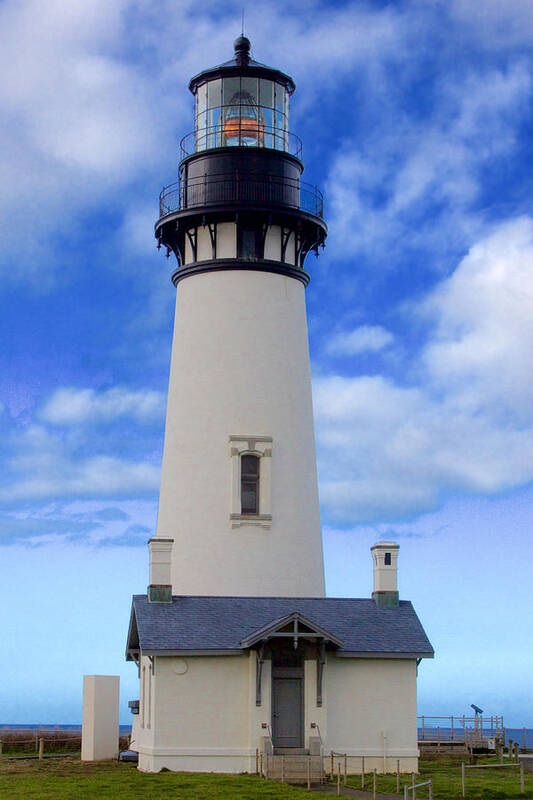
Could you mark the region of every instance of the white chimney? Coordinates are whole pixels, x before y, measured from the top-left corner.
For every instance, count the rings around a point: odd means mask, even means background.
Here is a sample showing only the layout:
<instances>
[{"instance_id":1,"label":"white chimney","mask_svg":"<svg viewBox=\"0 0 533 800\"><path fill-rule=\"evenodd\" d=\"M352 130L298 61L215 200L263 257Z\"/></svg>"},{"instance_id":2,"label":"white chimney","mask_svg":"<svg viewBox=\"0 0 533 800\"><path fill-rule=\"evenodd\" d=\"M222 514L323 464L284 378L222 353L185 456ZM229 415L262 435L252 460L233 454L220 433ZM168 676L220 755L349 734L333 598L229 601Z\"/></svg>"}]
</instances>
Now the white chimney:
<instances>
[{"instance_id":1,"label":"white chimney","mask_svg":"<svg viewBox=\"0 0 533 800\"><path fill-rule=\"evenodd\" d=\"M159 538L155 537L150 539L148 543L150 555L150 580L148 588L148 598L150 602L171 602L172 598L171 571L171 557L174 540L170 538Z\"/></svg>"},{"instance_id":2,"label":"white chimney","mask_svg":"<svg viewBox=\"0 0 533 800\"><path fill-rule=\"evenodd\" d=\"M397 584L397 564L399 545L393 542L384 541L376 543L371 549L373 558L374 578L374 588L372 596L374 600L379 607L394 607L398 605L399 599Z\"/></svg>"}]
</instances>

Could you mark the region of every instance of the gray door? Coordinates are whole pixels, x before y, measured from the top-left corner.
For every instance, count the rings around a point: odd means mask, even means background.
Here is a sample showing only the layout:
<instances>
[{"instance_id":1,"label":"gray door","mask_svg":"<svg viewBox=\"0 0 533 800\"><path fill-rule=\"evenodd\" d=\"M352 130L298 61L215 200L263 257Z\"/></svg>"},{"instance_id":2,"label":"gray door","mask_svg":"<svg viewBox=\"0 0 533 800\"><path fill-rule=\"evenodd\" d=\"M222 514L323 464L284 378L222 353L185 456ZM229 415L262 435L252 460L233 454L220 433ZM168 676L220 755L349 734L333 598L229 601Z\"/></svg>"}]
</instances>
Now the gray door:
<instances>
[{"instance_id":1,"label":"gray door","mask_svg":"<svg viewBox=\"0 0 533 800\"><path fill-rule=\"evenodd\" d=\"M274 747L285 748L303 748L303 681L301 676L291 677L287 676L279 677L274 676L272 686L273 690L272 703L273 716L272 725Z\"/></svg>"}]
</instances>

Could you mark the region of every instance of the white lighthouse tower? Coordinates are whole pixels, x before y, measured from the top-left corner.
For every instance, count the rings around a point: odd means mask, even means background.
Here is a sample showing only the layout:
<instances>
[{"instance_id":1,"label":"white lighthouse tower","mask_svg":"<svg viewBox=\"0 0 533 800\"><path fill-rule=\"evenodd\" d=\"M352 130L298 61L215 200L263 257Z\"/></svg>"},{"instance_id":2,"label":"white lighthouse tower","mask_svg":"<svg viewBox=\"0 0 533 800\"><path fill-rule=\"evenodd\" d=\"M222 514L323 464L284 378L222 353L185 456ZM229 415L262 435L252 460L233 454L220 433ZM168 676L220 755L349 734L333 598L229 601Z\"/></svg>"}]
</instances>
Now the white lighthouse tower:
<instances>
[{"instance_id":1,"label":"white lighthouse tower","mask_svg":"<svg viewBox=\"0 0 533 800\"><path fill-rule=\"evenodd\" d=\"M234 60L193 77L189 87L196 101L195 131L183 140L178 183L163 190L156 234L160 243L174 252L179 262L173 274L177 295L157 534L157 539L171 539L171 583L174 594L324 596L324 584L304 288L310 279L303 266L307 253L324 242L326 234L320 191L302 182L301 142L289 132L289 98L295 87L290 77L249 59L250 42L241 36L236 42Z\"/></svg>"},{"instance_id":2,"label":"white lighthouse tower","mask_svg":"<svg viewBox=\"0 0 533 800\"><path fill-rule=\"evenodd\" d=\"M397 545L385 541L374 547L375 589L372 599L325 598L305 303L306 257L326 242L322 194L302 180L301 142L289 132L289 99L295 88L290 76L250 59L250 41L238 38L233 60L195 76L189 84L195 100L195 129L183 140L178 182L161 191L157 243L178 259L172 275L177 295L157 532L150 542L150 579L147 594L134 595L125 656L139 667L139 699L129 703L134 715L132 748L138 751L139 769L152 773L163 769L234 773L262 770L265 776L305 782L321 781L332 750L373 769L417 771L416 680L418 661L434 653L410 603L399 599L396 580Z\"/></svg>"}]
</instances>

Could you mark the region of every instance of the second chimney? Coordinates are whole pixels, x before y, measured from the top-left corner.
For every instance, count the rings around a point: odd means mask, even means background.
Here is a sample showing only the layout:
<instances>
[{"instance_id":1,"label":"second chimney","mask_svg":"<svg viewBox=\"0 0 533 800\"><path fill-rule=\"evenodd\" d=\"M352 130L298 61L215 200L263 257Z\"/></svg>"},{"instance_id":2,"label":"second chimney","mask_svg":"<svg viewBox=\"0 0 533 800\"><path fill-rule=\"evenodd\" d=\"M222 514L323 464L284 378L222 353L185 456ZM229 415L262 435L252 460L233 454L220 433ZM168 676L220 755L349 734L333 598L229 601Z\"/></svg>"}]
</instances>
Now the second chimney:
<instances>
[{"instance_id":1,"label":"second chimney","mask_svg":"<svg viewBox=\"0 0 533 800\"><path fill-rule=\"evenodd\" d=\"M158 538L154 537L148 541L150 556L150 583L148 587L148 598L149 602L172 602L171 570L171 560L172 548L174 540L169 538Z\"/></svg>"},{"instance_id":2,"label":"second chimney","mask_svg":"<svg viewBox=\"0 0 533 800\"><path fill-rule=\"evenodd\" d=\"M371 549L373 557L374 571L374 588L372 596L377 606L383 608L390 608L397 607L399 603L399 595L397 585L397 562L399 547L396 543L385 541L376 543Z\"/></svg>"}]
</instances>

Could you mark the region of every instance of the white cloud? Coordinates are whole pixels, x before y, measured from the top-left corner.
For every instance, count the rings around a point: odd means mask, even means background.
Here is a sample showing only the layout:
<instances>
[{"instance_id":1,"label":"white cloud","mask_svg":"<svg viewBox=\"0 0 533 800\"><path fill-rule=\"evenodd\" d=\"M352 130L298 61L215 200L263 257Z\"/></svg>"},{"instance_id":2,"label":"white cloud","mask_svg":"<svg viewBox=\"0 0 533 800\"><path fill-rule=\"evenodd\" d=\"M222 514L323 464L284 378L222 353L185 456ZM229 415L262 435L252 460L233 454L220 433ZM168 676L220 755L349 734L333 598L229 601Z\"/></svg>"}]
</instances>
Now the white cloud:
<instances>
[{"instance_id":1,"label":"white cloud","mask_svg":"<svg viewBox=\"0 0 533 800\"><path fill-rule=\"evenodd\" d=\"M479 41L490 47L504 47L523 44L530 47L533 34L533 19L532 8L530 0L513 0L509 2L505 0L485 0L481 3L476 0L445 0L448 10L454 20L461 25L468 25L472 36Z\"/></svg>"},{"instance_id":2,"label":"white cloud","mask_svg":"<svg viewBox=\"0 0 533 800\"><path fill-rule=\"evenodd\" d=\"M0 488L0 501L6 503L38 498L57 499L64 497L119 496L131 496L137 493L150 493L158 490L160 469L147 461L133 461L109 455L88 456L72 448L69 444L40 426L32 425L20 435L13 437L11 444L13 451L7 463L11 480Z\"/></svg>"},{"instance_id":3,"label":"white cloud","mask_svg":"<svg viewBox=\"0 0 533 800\"><path fill-rule=\"evenodd\" d=\"M533 406L533 313L533 219L523 217L501 225L491 234L473 247L450 278L439 285L425 303L425 310L436 318L436 329L423 354L424 363L431 377L456 405L470 409L501 414L516 413L520 419L531 422Z\"/></svg>"},{"instance_id":4,"label":"white cloud","mask_svg":"<svg viewBox=\"0 0 533 800\"><path fill-rule=\"evenodd\" d=\"M531 312L533 277L533 220L523 218L499 225L493 233L472 247L450 278L443 280L420 309L432 318L433 327L413 369L414 385L404 387L383 376L350 378L339 376L322 377L315 382L314 391L322 501L330 518L357 521L400 518L433 508L450 491L495 493L533 481L533 392L529 381L532 369L533 335Z\"/></svg>"},{"instance_id":5,"label":"white cloud","mask_svg":"<svg viewBox=\"0 0 533 800\"><path fill-rule=\"evenodd\" d=\"M142 499L114 501L112 505L102 500L77 500L70 501L25 503L22 509L0 514L0 546L23 544L37 546L52 542L63 543L75 541L87 545L144 545L155 528L157 509L157 503L153 500Z\"/></svg>"},{"instance_id":6,"label":"white cloud","mask_svg":"<svg viewBox=\"0 0 533 800\"><path fill-rule=\"evenodd\" d=\"M148 422L162 423L165 399L161 393L150 391L130 391L122 387L100 392L90 389L61 388L57 390L37 413L40 423L32 422L24 426L14 419L7 420L7 428L4 434L1 468L0 503L10 508L16 502L40 499L56 502L66 498L127 498L153 495L158 491L160 476L160 457L159 446L154 450L154 431L145 429Z\"/></svg>"},{"instance_id":7,"label":"white cloud","mask_svg":"<svg viewBox=\"0 0 533 800\"><path fill-rule=\"evenodd\" d=\"M44 421L57 425L78 425L88 422L112 421L125 416L134 418L140 421L160 421L164 415L166 400L162 393L154 391L132 391L118 387L99 392L92 389L78 389L67 387L57 389L41 411L40 416Z\"/></svg>"},{"instance_id":8,"label":"white cloud","mask_svg":"<svg viewBox=\"0 0 533 800\"><path fill-rule=\"evenodd\" d=\"M376 352L383 349L393 342L394 336L382 326L364 326L358 327L352 331L340 332L330 337L326 344L327 351L332 354L347 355L352 355L364 352Z\"/></svg>"},{"instance_id":9,"label":"white cloud","mask_svg":"<svg viewBox=\"0 0 533 800\"><path fill-rule=\"evenodd\" d=\"M338 258L365 250L385 266L392 261L400 243L402 255L411 247L423 245L432 259L437 261L443 251L449 252L454 243L469 243L482 233L482 221L475 207L483 187L483 169L496 168L498 159L512 152L516 142L516 134L530 91L531 81L528 63L518 59L506 67L473 70L463 75L459 83L448 79L445 72L435 88L429 115L421 118L408 117L392 104L389 113L382 111L380 136L359 136L356 141L346 139L331 167L327 188L330 235L329 248Z\"/></svg>"}]
</instances>

